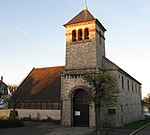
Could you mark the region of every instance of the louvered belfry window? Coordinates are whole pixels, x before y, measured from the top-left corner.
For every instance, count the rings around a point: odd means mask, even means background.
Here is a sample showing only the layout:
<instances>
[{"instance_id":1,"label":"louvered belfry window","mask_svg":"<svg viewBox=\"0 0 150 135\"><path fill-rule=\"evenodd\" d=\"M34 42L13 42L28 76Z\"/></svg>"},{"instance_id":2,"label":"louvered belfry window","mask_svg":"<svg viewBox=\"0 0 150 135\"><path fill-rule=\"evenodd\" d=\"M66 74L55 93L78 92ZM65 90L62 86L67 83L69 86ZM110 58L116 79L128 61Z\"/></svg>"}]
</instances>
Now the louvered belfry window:
<instances>
[{"instance_id":1,"label":"louvered belfry window","mask_svg":"<svg viewBox=\"0 0 150 135\"><path fill-rule=\"evenodd\" d=\"M84 38L83 35L82 29L79 29L77 34L75 29L74 31L73 29L72 34L72 42L76 42L78 38L78 41L85 40L89 39L89 30L90 29L86 28L84 30Z\"/></svg>"},{"instance_id":2,"label":"louvered belfry window","mask_svg":"<svg viewBox=\"0 0 150 135\"><path fill-rule=\"evenodd\" d=\"M84 38L86 39L84 40L89 39L89 32L88 28L85 28L84 33L85 38L84 36Z\"/></svg>"},{"instance_id":3,"label":"louvered belfry window","mask_svg":"<svg viewBox=\"0 0 150 135\"><path fill-rule=\"evenodd\" d=\"M72 42L75 42L76 40L76 31L74 29L72 32Z\"/></svg>"},{"instance_id":4,"label":"louvered belfry window","mask_svg":"<svg viewBox=\"0 0 150 135\"><path fill-rule=\"evenodd\" d=\"M78 40L82 40L82 30L80 28L78 31Z\"/></svg>"}]
</instances>

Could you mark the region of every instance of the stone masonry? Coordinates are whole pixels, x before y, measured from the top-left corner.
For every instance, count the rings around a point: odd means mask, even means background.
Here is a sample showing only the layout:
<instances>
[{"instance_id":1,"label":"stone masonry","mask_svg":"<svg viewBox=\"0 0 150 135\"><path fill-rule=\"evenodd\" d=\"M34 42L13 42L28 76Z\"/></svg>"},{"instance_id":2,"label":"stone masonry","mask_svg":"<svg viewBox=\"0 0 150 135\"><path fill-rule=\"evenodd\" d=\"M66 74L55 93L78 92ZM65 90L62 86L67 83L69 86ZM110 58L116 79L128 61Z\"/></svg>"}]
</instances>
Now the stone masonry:
<instances>
[{"instance_id":1,"label":"stone masonry","mask_svg":"<svg viewBox=\"0 0 150 135\"><path fill-rule=\"evenodd\" d=\"M61 89L62 111L61 115L62 119L62 126L73 126L74 117L73 116L73 99L74 95L79 89L86 90L88 87L87 83L83 79L83 75L87 72L94 73L97 71L109 71L115 76L118 81L118 85L120 93L119 92L118 103L117 105L104 107L102 108L101 121L102 125L109 125L118 126L122 125L138 120L142 119L143 113L141 105L141 83L139 82L115 64L105 57L105 37L104 35L106 30L100 22L92 16L88 9L85 9L82 11L72 19L68 23L64 25L66 29L66 62L65 69L61 75ZM89 126L95 126L95 115L93 106L89 106ZM85 34L88 34L88 38L85 40ZM88 33L85 33L85 29L88 29ZM76 37L75 41L71 40ZM79 39L80 36L82 40ZM76 32L75 34L72 32Z\"/></svg>"}]
</instances>

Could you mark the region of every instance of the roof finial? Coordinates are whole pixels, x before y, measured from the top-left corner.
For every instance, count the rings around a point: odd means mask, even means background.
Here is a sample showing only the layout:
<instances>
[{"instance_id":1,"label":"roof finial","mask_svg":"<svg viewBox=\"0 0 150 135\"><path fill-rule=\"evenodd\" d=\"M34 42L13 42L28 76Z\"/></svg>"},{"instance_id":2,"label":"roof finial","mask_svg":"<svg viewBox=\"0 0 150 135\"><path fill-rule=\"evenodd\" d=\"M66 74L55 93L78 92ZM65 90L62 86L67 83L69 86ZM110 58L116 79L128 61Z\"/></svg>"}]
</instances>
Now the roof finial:
<instances>
[{"instance_id":1,"label":"roof finial","mask_svg":"<svg viewBox=\"0 0 150 135\"><path fill-rule=\"evenodd\" d=\"M87 10L87 4L86 0L85 1L84 6L84 10Z\"/></svg>"}]
</instances>

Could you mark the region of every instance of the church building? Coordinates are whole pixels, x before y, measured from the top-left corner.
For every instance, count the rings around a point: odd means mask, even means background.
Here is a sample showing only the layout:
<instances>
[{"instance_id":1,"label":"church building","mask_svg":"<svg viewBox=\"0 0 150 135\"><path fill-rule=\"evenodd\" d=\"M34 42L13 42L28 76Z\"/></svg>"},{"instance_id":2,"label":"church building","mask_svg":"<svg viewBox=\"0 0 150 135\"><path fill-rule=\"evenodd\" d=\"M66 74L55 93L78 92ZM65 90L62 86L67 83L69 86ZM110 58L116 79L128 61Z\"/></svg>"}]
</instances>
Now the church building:
<instances>
[{"instance_id":1,"label":"church building","mask_svg":"<svg viewBox=\"0 0 150 135\"><path fill-rule=\"evenodd\" d=\"M94 17L85 6L83 10L72 19L63 26L66 28L66 61L65 66L45 68L33 69L19 87L20 92L25 93L23 97L24 107L23 109L33 110L40 109L44 111L59 110L55 112L61 121L63 126L95 126L95 115L94 106L89 104L85 103L87 92L88 87L87 83L83 80L83 75L88 72L92 73L104 71L108 71L112 73L117 80L119 89L119 94L118 101L117 105L104 107L102 108L101 121L102 125L108 125L119 126L135 121L143 119L143 110L141 102L141 83L111 61L105 56L105 34L106 30L99 20ZM50 105L50 101L54 101L54 106L58 106L51 109ZM28 105L30 101L31 105ZM38 103L41 101L41 104Z\"/></svg>"},{"instance_id":2,"label":"church building","mask_svg":"<svg viewBox=\"0 0 150 135\"><path fill-rule=\"evenodd\" d=\"M118 104L115 106L111 106L102 108L101 121L104 125L113 125L118 126L123 125L127 123L141 119L143 112L141 106L141 83L136 80L122 69L105 57L105 33L106 29L104 27L89 11L85 5L84 10L83 10L67 23L64 25L66 29L66 63L64 71L62 72L61 85L61 90L62 110L62 124L66 126L95 126L95 114L94 107L84 103L86 99L86 95L87 85L83 79L83 75L88 72L93 73L103 71L109 71L115 76L118 81L119 91L120 93L118 99Z\"/></svg>"}]
</instances>

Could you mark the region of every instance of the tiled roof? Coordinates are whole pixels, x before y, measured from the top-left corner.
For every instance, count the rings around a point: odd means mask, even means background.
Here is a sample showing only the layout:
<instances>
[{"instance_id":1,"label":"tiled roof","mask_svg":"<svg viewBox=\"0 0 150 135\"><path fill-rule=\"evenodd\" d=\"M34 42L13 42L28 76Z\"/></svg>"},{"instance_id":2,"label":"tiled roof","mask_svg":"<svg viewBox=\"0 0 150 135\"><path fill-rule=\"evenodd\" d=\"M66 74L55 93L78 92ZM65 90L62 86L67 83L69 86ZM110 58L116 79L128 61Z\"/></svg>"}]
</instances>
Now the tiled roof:
<instances>
[{"instance_id":1,"label":"tiled roof","mask_svg":"<svg viewBox=\"0 0 150 135\"><path fill-rule=\"evenodd\" d=\"M63 66L58 66L60 67L56 67L38 68L33 68L33 69L25 79L19 87L18 90L18 94L21 95L21 99L24 100L58 100L60 99L61 81L61 71L65 69L64 68Z\"/></svg>"},{"instance_id":2,"label":"tiled roof","mask_svg":"<svg viewBox=\"0 0 150 135\"><path fill-rule=\"evenodd\" d=\"M67 23L64 25L74 24L75 23L87 21L91 20L95 20L95 19L92 14L87 10L89 9L84 9L86 10L83 10L72 19Z\"/></svg>"},{"instance_id":3,"label":"tiled roof","mask_svg":"<svg viewBox=\"0 0 150 135\"><path fill-rule=\"evenodd\" d=\"M72 19L67 23L64 25L66 27L68 25L77 23L84 22L92 20L96 20L96 22L105 32L106 30L102 24L100 23L98 19L94 18L92 14L90 13L88 9L85 9L83 10Z\"/></svg>"}]
</instances>

